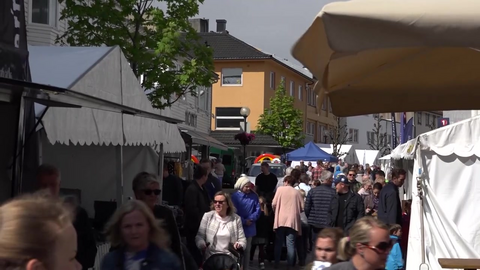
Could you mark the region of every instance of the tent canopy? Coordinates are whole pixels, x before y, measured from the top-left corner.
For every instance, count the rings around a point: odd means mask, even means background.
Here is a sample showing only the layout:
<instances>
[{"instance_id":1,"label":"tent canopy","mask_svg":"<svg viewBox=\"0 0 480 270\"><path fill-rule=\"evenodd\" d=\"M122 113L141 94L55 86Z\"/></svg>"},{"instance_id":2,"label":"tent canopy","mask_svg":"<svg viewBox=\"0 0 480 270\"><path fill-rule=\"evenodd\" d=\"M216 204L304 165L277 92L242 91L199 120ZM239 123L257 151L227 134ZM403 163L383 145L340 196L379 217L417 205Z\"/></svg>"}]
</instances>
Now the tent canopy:
<instances>
[{"instance_id":1,"label":"tent canopy","mask_svg":"<svg viewBox=\"0 0 480 270\"><path fill-rule=\"evenodd\" d=\"M367 164L372 165L377 164L378 159L380 151L378 150L355 150L356 154L360 164Z\"/></svg>"},{"instance_id":2,"label":"tent canopy","mask_svg":"<svg viewBox=\"0 0 480 270\"><path fill-rule=\"evenodd\" d=\"M287 160L292 161L297 161L301 160L308 161L315 161L322 160L332 162L336 162L337 158L327 153L319 148L315 143L311 142L309 142L304 146L291 152L287 154Z\"/></svg>"},{"instance_id":3,"label":"tent canopy","mask_svg":"<svg viewBox=\"0 0 480 270\"><path fill-rule=\"evenodd\" d=\"M323 103L323 99L330 98L334 115L343 117L347 116L386 112L476 109L480 107L477 101L480 97L480 78L475 70L480 62L480 18L477 12L480 8L480 2L471 0L416 1L412 0L355 0L357 1L336 2L325 5L311 25L295 44L292 50L293 56L309 69L318 80L314 90L318 96L318 107ZM378 106L343 106L356 103L358 96L375 96ZM455 98L450 98L454 90Z\"/></svg>"},{"instance_id":4,"label":"tent canopy","mask_svg":"<svg viewBox=\"0 0 480 270\"><path fill-rule=\"evenodd\" d=\"M51 144L57 143L79 145L137 145L150 146L158 150L160 143L164 145L164 153L185 152L185 144L176 125L156 120L163 117L165 121L173 122L171 117L164 112L154 109L144 92L119 47L86 47L30 46L30 64L33 82L47 84L70 89L78 96L86 95L117 104L121 107L132 108L147 117L136 117L135 111L124 110L121 114L85 107L64 108L50 107L41 121ZM37 114L44 111L45 107L36 105Z\"/></svg>"},{"instance_id":5,"label":"tent canopy","mask_svg":"<svg viewBox=\"0 0 480 270\"><path fill-rule=\"evenodd\" d=\"M406 269L418 269L423 258L430 269L442 269L438 262L438 258L478 258L480 254L480 246L477 238L480 233L480 213L477 206L480 201L480 188L477 177L480 173L480 147L478 140L480 133L480 116L424 133L394 149L391 157L404 164L403 168L413 173L404 184L407 195L412 198L412 205ZM422 192L423 200L420 202L417 183ZM422 259L422 251L426 253ZM424 226L422 235L422 225ZM421 210L420 205L424 206Z\"/></svg>"},{"instance_id":6,"label":"tent canopy","mask_svg":"<svg viewBox=\"0 0 480 270\"><path fill-rule=\"evenodd\" d=\"M339 152L340 154L338 158L342 159L343 161L348 163L349 164L359 163L358 162L358 160L353 145L349 145L343 144L339 147ZM331 155L333 153L333 149L334 145L332 144L317 144L319 143L315 144L322 150Z\"/></svg>"}]
</instances>

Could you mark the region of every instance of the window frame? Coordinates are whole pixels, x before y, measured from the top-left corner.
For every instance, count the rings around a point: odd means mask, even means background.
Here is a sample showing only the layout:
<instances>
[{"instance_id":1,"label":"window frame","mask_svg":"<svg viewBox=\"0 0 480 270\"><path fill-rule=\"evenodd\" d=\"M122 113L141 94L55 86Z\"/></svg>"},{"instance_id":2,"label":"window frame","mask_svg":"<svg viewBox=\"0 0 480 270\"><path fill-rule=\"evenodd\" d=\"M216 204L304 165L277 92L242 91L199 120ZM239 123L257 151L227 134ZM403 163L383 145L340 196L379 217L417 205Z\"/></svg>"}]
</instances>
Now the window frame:
<instances>
[{"instance_id":1,"label":"window frame","mask_svg":"<svg viewBox=\"0 0 480 270\"><path fill-rule=\"evenodd\" d=\"M275 74L275 72L271 71L270 74L270 89L275 90L276 90Z\"/></svg>"},{"instance_id":2,"label":"window frame","mask_svg":"<svg viewBox=\"0 0 480 270\"><path fill-rule=\"evenodd\" d=\"M232 87L236 87L243 86L243 68L222 68L221 73L221 86ZM241 71L240 78L240 84L225 84L224 81L224 76L225 70L239 70Z\"/></svg>"},{"instance_id":3,"label":"window frame","mask_svg":"<svg viewBox=\"0 0 480 270\"><path fill-rule=\"evenodd\" d=\"M303 101L303 88L301 84L299 85L298 86L298 99L301 101Z\"/></svg>"},{"instance_id":4,"label":"window frame","mask_svg":"<svg viewBox=\"0 0 480 270\"><path fill-rule=\"evenodd\" d=\"M290 82L290 96L294 96L295 88L295 83L292 79Z\"/></svg>"},{"instance_id":5,"label":"window frame","mask_svg":"<svg viewBox=\"0 0 480 270\"><path fill-rule=\"evenodd\" d=\"M49 7L48 8L48 23L44 23L36 22L33 21L33 2L36 0L29 0L28 3L28 20L29 24L41 26L47 26L54 27L54 28L58 27L59 14L59 10L58 1L56 0L48 0Z\"/></svg>"}]
</instances>

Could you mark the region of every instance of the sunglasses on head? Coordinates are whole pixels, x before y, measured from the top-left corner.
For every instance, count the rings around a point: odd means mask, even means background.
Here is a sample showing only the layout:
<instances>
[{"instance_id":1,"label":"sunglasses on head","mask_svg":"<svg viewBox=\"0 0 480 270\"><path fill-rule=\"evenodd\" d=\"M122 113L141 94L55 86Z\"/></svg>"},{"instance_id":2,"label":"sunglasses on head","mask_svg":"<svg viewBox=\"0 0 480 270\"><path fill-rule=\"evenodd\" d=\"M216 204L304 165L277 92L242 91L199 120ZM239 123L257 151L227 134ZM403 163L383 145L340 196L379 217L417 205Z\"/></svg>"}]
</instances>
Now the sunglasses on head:
<instances>
[{"instance_id":1,"label":"sunglasses on head","mask_svg":"<svg viewBox=\"0 0 480 270\"><path fill-rule=\"evenodd\" d=\"M390 251L392 247L392 242L391 240L387 242L381 242L375 246L370 245L366 244L364 244L366 247L380 254L380 253L384 253Z\"/></svg>"},{"instance_id":2,"label":"sunglasses on head","mask_svg":"<svg viewBox=\"0 0 480 270\"><path fill-rule=\"evenodd\" d=\"M159 189L155 189L153 190L149 189L145 189L144 192L145 195L152 195L152 193L158 196L161 192L161 190Z\"/></svg>"}]
</instances>

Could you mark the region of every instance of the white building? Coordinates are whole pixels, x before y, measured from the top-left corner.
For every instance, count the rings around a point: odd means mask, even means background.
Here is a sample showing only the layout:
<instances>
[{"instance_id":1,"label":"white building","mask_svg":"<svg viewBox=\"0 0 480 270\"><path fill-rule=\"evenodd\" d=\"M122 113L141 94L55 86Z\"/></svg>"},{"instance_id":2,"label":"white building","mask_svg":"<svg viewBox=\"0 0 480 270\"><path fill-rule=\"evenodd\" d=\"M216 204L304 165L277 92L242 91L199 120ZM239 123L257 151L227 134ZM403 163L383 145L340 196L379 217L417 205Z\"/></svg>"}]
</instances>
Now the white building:
<instances>
[{"instance_id":1,"label":"white building","mask_svg":"<svg viewBox=\"0 0 480 270\"><path fill-rule=\"evenodd\" d=\"M51 45L55 45L55 41L58 35L61 35L66 29L67 25L64 20L59 20L61 11L66 3L64 1L61 5L57 0L25 0L26 23L27 29L27 40L29 45L41 45L46 46Z\"/></svg>"},{"instance_id":2,"label":"white building","mask_svg":"<svg viewBox=\"0 0 480 270\"><path fill-rule=\"evenodd\" d=\"M443 117L445 118L449 118L450 124L453 124L463 120L467 119L480 115L480 111L478 110L463 110L457 111L459 110L455 111L444 111L443 113Z\"/></svg>"},{"instance_id":3,"label":"white building","mask_svg":"<svg viewBox=\"0 0 480 270\"><path fill-rule=\"evenodd\" d=\"M392 147L392 120L385 117L380 117L380 120L376 120L373 114L367 114L369 115L354 116L345 118L345 122L348 134L347 139L347 144L354 145L355 149L366 150L386 150L387 155ZM386 134L386 138L378 142L376 140L378 132L381 137ZM397 118L397 131L398 137L400 132L399 128L400 126ZM379 128L378 130L374 127L379 122Z\"/></svg>"}]
</instances>

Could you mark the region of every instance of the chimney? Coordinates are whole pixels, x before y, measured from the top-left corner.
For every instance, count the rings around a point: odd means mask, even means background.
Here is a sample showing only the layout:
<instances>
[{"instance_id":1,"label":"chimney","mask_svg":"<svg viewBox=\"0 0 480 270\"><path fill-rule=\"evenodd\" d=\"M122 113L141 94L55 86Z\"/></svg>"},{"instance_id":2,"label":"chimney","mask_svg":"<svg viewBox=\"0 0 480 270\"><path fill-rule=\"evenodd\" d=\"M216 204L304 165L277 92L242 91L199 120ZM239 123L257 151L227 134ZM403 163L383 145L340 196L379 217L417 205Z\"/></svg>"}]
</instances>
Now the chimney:
<instances>
[{"instance_id":1,"label":"chimney","mask_svg":"<svg viewBox=\"0 0 480 270\"><path fill-rule=\"evenodd\" d=\"M208 33L209 31L209 20L204 18L196 18L192 19L189 19L189 21L191 25L197 32L202 33Z\"/></svg>"},{"instance_id":2,"label":"chimney","mask_svg":"<svg viewBox=\"0 0 480 270\"><path fill-rule=\"evenodd\" d=\"M226 32L226 27L227 21L224 19L217 19L216 22L217 23L216 32L221 33Z\"/></svg>"}]
</instances>

